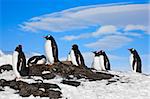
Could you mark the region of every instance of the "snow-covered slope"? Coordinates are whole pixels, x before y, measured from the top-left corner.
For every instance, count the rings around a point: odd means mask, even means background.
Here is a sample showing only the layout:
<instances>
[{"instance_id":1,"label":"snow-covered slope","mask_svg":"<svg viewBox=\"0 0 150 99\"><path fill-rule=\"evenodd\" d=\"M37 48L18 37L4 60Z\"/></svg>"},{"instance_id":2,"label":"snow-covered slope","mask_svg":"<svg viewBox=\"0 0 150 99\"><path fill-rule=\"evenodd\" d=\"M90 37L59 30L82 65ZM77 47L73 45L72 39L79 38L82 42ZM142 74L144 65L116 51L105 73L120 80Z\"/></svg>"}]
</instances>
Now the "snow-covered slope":
<instances>
[{"instance_id":1,"label":"snow-covered slope","mask_svg":"<svg viewBox=\"0 0 150 99\"><path fill-rule=\"evenodd\" d=\"M141 74L137 73L129 72L124 72L110 71L111 74L119 75L109 80L93 81L90 82L90 81L83 79L79 80L81 83L81 85L77 87L67 85L60 83L63 79L60 77L56 77L55 79L49 80L44 80L44 82L49 83L53 83L58 85L61 89L63 99L105 99L150 99L150 75ZM5 91L0 91L0 99L42 99L39 97L37 97L31 96L27 98L23 98L21 97L17 94L15 94L16 91L7 87L4 88ZM5 71L1 74L0 75L0 79L2 79L11 80L15 78L13 71ZM11 63L11 56L7 55L2 55L4 56L0 57L0 65L2 64L6 64ZM21 79L24 81L29 82L27 83L35 82L35 80L31 79ZM33 77L35 78L33 79L43 79L41 78ZM48 99L50 98L41 98L43 99Z\"/></svg>"}]
</instances>

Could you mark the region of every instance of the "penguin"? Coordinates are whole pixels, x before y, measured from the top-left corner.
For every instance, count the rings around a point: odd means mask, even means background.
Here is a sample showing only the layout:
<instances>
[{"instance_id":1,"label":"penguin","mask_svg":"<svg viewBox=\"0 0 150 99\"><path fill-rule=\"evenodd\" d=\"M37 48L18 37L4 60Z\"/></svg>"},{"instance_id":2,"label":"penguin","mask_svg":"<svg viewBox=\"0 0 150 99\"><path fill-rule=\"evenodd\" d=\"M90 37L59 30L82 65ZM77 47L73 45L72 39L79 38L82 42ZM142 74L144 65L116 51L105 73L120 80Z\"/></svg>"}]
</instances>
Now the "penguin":
<instances>
[{"instance_id":1,"label":"penguin","mask_svg":"<svg viewBox=\"0 0 150 99\"><path fill-rule=\"evenodd\" d=\"M97 51L92 52L94 53L94 58L92 64L92 66L91 67L97 70L101 70L100 71L102 70L100 62L100 57L99 59L100 55Z\"/></svg>"},{"instance_id":2,"label":"penguin","mask_svg":"<svg viewBox=\"0 0 150 99\"><path fill-rule=\"evenodd\" d=\"M70 52L70 57L69 55L71 62L74 64L72 65L81 66L85 66L84 59L81 53L78 48L78 45L74 44L73 43L72 48Z\"/></svg>"},{"instance_id":3,"label":"penguin","mask_svg":"<svg viewBox=\"0 0 150 99\"><path fill-rule=\"evenodd\" d=\"M46 62L46 57L43 55L39 56L34 56L29 59L27 63L28 66L32 66L34 64L45 64Z\"/></svg>"},{"instance_id":4,"label":"penguin","mask_svg":"<svg viewBox=\"0 0 150 99\"><path fill-rule=\"evenodd\" d=\"M24 52L22 50L22 45L18 45L13 53L12 58L13 69L15 74L17 78L21 78L21 76L27 76L28 74L28 67L26 67L26 60Z\"/></svg>"},{"instance_id":5,"label":"penguin","mask_svg":"<svg viewBox=\"0 0 150 99\"><path fill-rule=\"evenodd\" d=\"M101 50L100 52L99 50L100 56L100 61L102 64L102 66L105 67L104 70L110 70L110 63L108 58L105 52L106 51ZM101 57L101 55L102 55L102 56ZM105 66L103 66L103 65L104 65Z\"/></svg>"},{"instance_id":6,"label":"penguin","mask_svg":"<svg viewBox=\"0 0 150 99\"><path fill-rule=\"evenodd\" d=\"M44 37L46 39L45 46L45 51L46 57L49 63L52 64L55 62L59 62L58 55L58 48L54 38L50 35L48 35Z\"/></svg>"},{"instance_id":7,"label":"penguin","mask_svg":"<svg viewBox=\"0 0 150 99\"><path fill-rule=\"evenodd\" d=\"M137 51L133 48L127 50L131 51L129 52L131 53L130 58L130 64L133 71L134 72L142 73L142 64L141 59Z\"/></svg>"}]
</instances>

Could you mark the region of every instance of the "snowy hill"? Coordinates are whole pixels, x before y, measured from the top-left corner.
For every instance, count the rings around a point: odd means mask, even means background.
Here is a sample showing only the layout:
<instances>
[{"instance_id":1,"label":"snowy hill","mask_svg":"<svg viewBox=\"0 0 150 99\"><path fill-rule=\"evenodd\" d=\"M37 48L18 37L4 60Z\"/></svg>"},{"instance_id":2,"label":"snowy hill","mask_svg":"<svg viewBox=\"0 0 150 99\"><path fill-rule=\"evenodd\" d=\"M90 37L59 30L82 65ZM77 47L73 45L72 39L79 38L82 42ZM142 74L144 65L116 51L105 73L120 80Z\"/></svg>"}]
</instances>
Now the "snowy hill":
<instances>
[{"instance_id":1,"label":"snowy hill","mask_svg":"<svg viewBox=\"0 0 150 99\"><path fill-rule=\"evenodd\" d=\"M19 79L21 80L29 83L33 83L36 82L35 79L41 79L42 81L46 83L50 83L57 84L61 89L62 95L62 99L104 99L149 99L150 95L150 75L141 74L137 73L128 72L124 72L110 71L111 74L118 75L108 80L93 81L89 81L84 79L76 80L81 82L81 85L77 87L72 86L60 83L63 79L64 78L58 77L53 78L55 79L48 80L44 80L41 77L33 77L34 79ZM17 94L16 93L15 95L16 91L8 87L1 88L5 90L6 91L0 91L0 99L42 99L39 97L37 97L31 96L27 98L23 98ZM0 74L0 79L12 80L16 77L15 76L12 70L10 71L5 71ZM0 57L0 65L7 64L11 64L11 55L4 55ZM50 98L41 98L43 99L48 99Z\"/></svg>"}]
</instances>

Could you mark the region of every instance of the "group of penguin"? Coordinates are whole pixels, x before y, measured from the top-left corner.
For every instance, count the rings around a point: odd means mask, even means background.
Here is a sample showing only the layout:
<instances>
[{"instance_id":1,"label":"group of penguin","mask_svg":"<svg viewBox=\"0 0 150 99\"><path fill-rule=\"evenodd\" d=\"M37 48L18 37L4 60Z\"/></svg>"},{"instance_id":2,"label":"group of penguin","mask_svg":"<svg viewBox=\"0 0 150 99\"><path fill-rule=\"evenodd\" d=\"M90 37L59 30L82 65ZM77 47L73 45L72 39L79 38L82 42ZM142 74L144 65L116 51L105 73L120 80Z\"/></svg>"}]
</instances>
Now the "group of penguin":
<instances>
[{"instance_id":1,"label":"group of penguin","mask_svg":"<svg viewBox=\"0 0 150 99\"><path fill-rule=\"evenodd\" d=\"M13 69L16 76L16 78L21 78L23 76L28 76L29 71L29 67L33 65L40 64L46 64L47 62L51 64L53 64L57 62L60 62L58 56L58 48L55 39L50 35L48 35L44 37L46 41L45 44L45 55L36 56L30 57L26 65L26 58L24 53L22 49L22 45L18 45L13 53L12 58ZM106 71L111 69L110 67L110 63L108 58L105 52L106 51L101 50L99 51L94 51L94 57L92 65L92 68L99 71ZM81 66L86 67L83 56L82 55L79 49L77 44L73 44L72 47L72 48L68 55L67 60L68 61L70 61L73 65L77 66ZM130 61L131 66L133 71L141 73L142 72L141 67L142 66L140 57L135 49L132 48L128 50L131 52Z\"/></svg>"}]
</instances>

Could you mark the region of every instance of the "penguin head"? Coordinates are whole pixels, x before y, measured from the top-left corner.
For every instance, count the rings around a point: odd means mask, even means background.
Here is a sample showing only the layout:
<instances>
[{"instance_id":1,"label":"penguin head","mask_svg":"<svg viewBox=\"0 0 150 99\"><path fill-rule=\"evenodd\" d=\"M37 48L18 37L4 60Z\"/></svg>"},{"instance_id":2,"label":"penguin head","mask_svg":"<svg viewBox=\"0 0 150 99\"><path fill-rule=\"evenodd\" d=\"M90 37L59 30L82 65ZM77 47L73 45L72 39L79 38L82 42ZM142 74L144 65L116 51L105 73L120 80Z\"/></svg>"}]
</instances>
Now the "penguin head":
<instances>
[{"instance_id":1,"label":"penguin head","mask_svg":"<svg viewBox=\"0 0 150 99\"><path fill-rule=\"evenodd\" d=\"M73 50L77 50L78 49L78 45L77 44L73 44L72 47Z\"/></svg>"},{"instance_id":2,"label":"penguin head","mask_svg":"<svg viewBox=\"0 0 150 99\"><path fill-rule=\"evenodd\" d=\"M18 45L15 50L15 51L20 52L22 51L22 45Z\"/></svg>"},{"instance_id":3,"label":"penguin head","mask_svg":"<svg viewBox=\"0 0 150 99\"><path fill-rule=\"evenodd\" d=\"M41 57L46 59L45 55L41 55Z\"/></svg>"},{"instance_id":4,"label":"penguin head","mask_svg":"<svg viewBox=\"0 0 150 99\"><path fill-rule=\"evenodd\" d=\"M127 49L132 53L136 52L135 51L135 49L133 48L129 48L131 49Z\"/></svg>"},{"instance_id":5,"label":"penguin head","mask_svg":"<svg viewBox=\"0 0 150 99\"><path fill-rule=\"evenodd\" d=\"M98 53L100 54L98 55L103 55L105 52L102 50L101 49Z\"/></svg>"},{"instance_id":6,"label":"penguin head","mask_svg":"<svg viewBox=\"0 0 150 99\"><path fill-rule=\"evenodd\" d=\"M54 40L54 38L50 35L48 35L44 37L46 40Z\"/></svg>"},{"instance_id":7,"label":"penguin head","mask_svg":"<svg viewBox=\"0 0 150 99\"><path fill-rule=\"evenodd\" d=\"M95 56L99 56L99 53L96 51L91 51L93 52Z\"/></svg>"}]
</instances>

